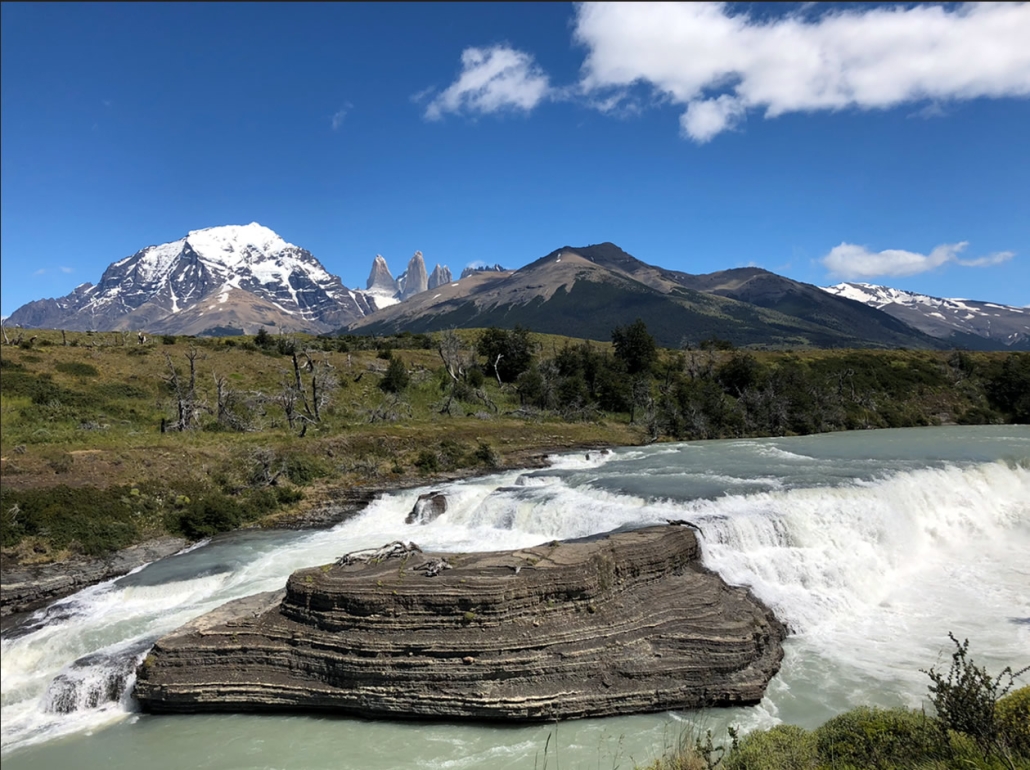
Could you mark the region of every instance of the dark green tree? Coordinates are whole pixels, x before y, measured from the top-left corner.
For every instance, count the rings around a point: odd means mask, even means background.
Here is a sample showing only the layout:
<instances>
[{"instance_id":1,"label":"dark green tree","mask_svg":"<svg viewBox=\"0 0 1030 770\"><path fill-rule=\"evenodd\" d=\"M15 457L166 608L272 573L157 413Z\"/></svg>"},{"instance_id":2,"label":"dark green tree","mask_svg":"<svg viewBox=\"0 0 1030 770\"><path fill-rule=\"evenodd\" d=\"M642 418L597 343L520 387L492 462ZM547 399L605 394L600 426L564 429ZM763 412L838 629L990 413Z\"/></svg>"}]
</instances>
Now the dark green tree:
<instances>
[{"instance_id":1,"label":"dark green tree","mask_svg":"<svg viewBox=\"0 0 1030 770\"><path fill-rule=\"evenodd\" d=\"M260 328L257 333L254 340L255 345L264 349L270 349L275 346L275 339L269 334L265 328Z\"/></svg>"},{"instance_id":2,"label":"dark green tree","mask_svg":"<svg viewBox=\"0 0 1030 770\"><path fill-rule=\"evenodd\" d=\"M505 330L494 327L489 328L482 333L477 344L477 352L486 359L485 372L490 376L496 377L499 381L505 383L514 382L520 374L529 369L533 359L533 351L528 331L517 324L513 330Z\"/></svg>"},{"instance_id":3,"label":"dark green tree","mask_svg":"<svg viewBox=\"0 0 1030 770\"><path fill-rule=\"evenodd\" d=\"M410 379L406 368L401 358L396 356L393 356L385 373L379 384L380 389L388 393L400 393L408 386Z\"/></svg>"},{"instance_id":4,"label":"dark green tree","mask_svg":"<svg viewBox=\"0 0 1030 770\"><path fill-rule=\"evenodd\" d=\"M612 340L615 350L615 358L624 364L628 374L633 375L650 372L658 359L657 346L654 338L648 331L645 323L639 318L627 327L617 326L612 332Z\"/></svg>"}]
</instances>

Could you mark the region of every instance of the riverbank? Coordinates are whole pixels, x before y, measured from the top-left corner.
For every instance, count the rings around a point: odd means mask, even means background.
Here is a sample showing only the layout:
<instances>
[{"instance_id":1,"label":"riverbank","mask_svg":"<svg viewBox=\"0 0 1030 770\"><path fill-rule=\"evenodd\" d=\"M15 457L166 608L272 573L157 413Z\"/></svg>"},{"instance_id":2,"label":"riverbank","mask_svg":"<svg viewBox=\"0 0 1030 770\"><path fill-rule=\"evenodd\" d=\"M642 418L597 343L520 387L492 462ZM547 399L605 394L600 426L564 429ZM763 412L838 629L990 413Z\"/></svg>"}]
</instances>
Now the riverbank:
<instances>
[{"instance_id":1,"label":"riverbank","mask_svg":"<svg viewBox=\"0 0 1030 770\"><path fill-rule=\"evenodd\" d=\"M149 562L172 555L191 544L188 538L162 535L100 557L66 554L63 558L40 564L19 564L10 552L0 555L0 627L4 631L18 623L17 616L37 610L52 602L90 586L119 577ZM295 506L290 510L268 516L253 523L249 527L294 530L329 528L358 514L378 496L401 490L446 483L508 470L545 468L548 464L548 458L558 453L610 451L606 442L589 441L573 445L551 443L545 446L521 448L510 452L490 465L432 474L428 476L405 475L385 481L372 481L344 486L323 483L313 496L318 502Z\"/></svg>"}]
</instances>

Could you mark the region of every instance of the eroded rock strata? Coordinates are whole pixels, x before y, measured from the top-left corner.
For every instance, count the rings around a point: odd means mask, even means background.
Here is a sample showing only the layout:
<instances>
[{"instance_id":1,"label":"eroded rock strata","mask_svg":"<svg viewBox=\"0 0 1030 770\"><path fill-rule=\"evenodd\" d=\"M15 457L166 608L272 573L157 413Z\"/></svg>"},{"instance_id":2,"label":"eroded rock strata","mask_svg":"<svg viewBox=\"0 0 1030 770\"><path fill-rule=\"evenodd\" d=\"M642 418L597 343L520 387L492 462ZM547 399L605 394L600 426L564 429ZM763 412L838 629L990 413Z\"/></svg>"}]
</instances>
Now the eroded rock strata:
<instances>
[{"instance_id":1,"label":"eroded rock strata","mask_svg":"<svg viewBox=\"0 0 1030 770\"><path fill-rule=\"evenodd\" d=\"M780 665L784 627L744 589L731 587L700 566L698 542L689 527L670 525L498 553L430 554L396 545L377 554L354 554L330 565L295 571L284 590L238 600L197 619L159 641L137 671L136 697L146 711L169 712L318 709L368 716L533 720L562 719L757 702Z\"/></svg>"}]
</instances>

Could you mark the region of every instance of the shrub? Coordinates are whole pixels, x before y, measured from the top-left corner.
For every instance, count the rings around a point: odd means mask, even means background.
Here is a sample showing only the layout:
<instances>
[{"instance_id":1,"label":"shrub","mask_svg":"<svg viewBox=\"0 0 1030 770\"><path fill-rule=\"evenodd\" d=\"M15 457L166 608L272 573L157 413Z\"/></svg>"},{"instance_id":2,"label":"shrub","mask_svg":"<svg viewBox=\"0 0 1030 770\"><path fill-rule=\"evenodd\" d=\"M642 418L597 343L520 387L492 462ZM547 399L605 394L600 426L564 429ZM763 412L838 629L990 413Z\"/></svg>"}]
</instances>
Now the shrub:
<instances>
[{"instance_id":1,"label":"shrub","mask_svg":"<svg viewBox=\"0 0 1030 770\"><path fill-rule=\"evenodd\" d=\"M84 377L95 377L99 375L99 371L95 367L90 364L82 362L59 362L54 366L57 371L73 376Z\"/></svg>"},{"instance_id":2,"label":"shrub","mask_svg":"<svg viewBox=\"0 0 1030 770\"><path fill-rule=\"evenodd\" d=\"M493 449L487 443L480 441L473 455L477 462L489 468L496 468L499 463L499 459Z\"/></svg>"},{"instance_id":3,"label":"shrub","mask_svg":"<svg viewBox=\"0 0 1030 770\"><path fill-rule=\"evenodd\" d=\"M422 450L413 464L421 473L426 474L438 472L440 469L440 464L439 459L435 453L429 450Z\"/></svg>"},{"instance_id":4,"label":"shrub","mask_svg":"<svg viewBox=\"0 0 1030 770\"><path fill-rule=\"evenodd\" d=\"M1001 740L1015 755L1024 759L1030 759L1030 685L1021 688L1003 697L997 701L995 708L995 717Z\"/></svg>"},{"instance_id":5,"label":"shrub","mask_svg":"<svg viewBox=\"0 0 1030 770\"><path fill-rule=\"evenodd\" d=\"M921 713L901 708L885 709L862 706L829 720L815 731L815 741L820 761L832 766L847 765L864 768L890 768L945 755L947 745L933 720Z\"/></svg>"},{"instance_id":6,"label":"shrub","mask_svg":"<svg viewBox=\"0 0 1030 770\"><path fill-rule=\"evenodd\" d=\"M290 481L298 485L307 484L316 479L325 477L329 475L329 470L320 459L306 455L298 454L292 454L285 459L285 472Z\"/></svg>"},{"instance_id":7,"label":"shrub","mask_svg":"<svg viewBox=\"0 0 1030 770\"><path fill-rule=\"evenodd\" d=\"M996 720L996 704L1013 688L1015 678L1028 671L1030 666L1014 672L1008 666L994 678L984 668L976 666L973 660L968 657L968 638L961 643L949 631L949 637L957 648L952 654L952 662L946 676L934 668L924 671L932 680L929 686L930 698L936 711L940 731L946 733L950 729L967 735L974 739L986 755L1000 748L999 724Z\"/></svg>"},{"instance_id":8,"label":"shrub","mask_svg":"<svg viewBox=\"0 0 1030 770\"><path fill-rule=\"evenodd\" d=\"M170 515L165 524L170 530L180 532L187 537L194 540L203 538L234 529L239 526L243 518L241 508L235 500L218 493L210 493L190 503L180 513Z\"/></svg>"},{"instance_id":9,"label":"shrub","mask_svg":"<svg viewBox=\"0 0 1030 770\"><path fill-rule=\"evenodd\" d=\"M726 770L761 770L772 767L782 770L805 770L816 767L818 757L815 738L813 734L797 726L783 724L768 730L753 732L743 737L733 748L725 760Z\"/></svg>"},{"instance_id":10,"label":"shrub","mask_svg":"<svg viewBox=\"0 0 1030 770\"><path fill-rule=\"evenodd\" d=\"M177 340L176 335L165 334L161 336L161 343L164 345L172 345L176 344Z\"/></svg>"}]
</instances>

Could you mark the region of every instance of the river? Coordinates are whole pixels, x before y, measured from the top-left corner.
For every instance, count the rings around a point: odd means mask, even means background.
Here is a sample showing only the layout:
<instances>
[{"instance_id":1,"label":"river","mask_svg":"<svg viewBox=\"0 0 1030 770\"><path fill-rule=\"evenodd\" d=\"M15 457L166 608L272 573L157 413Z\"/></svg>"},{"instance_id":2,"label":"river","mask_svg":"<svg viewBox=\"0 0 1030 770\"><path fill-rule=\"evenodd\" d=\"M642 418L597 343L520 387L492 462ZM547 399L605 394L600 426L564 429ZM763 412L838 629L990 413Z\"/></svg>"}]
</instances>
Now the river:
<instances>
[{"instance_id":1,"label":"river","mask_svg":"<svg viewBox=\"0 0 1030 770\"><path fill-rule=\"evenodd\" d=\"M949 426L781 438L692 442L557 456L546 470L505 473L438 486L448 496L448 511L428 526L403 523L423 488L377 498L362 514L325 532L235 532L61 600L4 633L0 693L0 746L4 770L147 768L386 770L396 768L626 768L652 759L690 730L766 727L783 721L810 727L858 704L918 706L925 702L927 677L918 670L949 663L949 631L970 640L972 657L993 672L1030 663L1030 428L1023 426ZM519 726L367 720L321 715L140 715L131 697L134 666L157 637L233 598L282 587L293 569L331 562L345 553L399 539L416 541L424 550L469 551L506 549L672 519L689 519L701 528L705 564L731 583L748 585L790 627L783 666L759 706Z\"/></svg>"}]
</instances>

